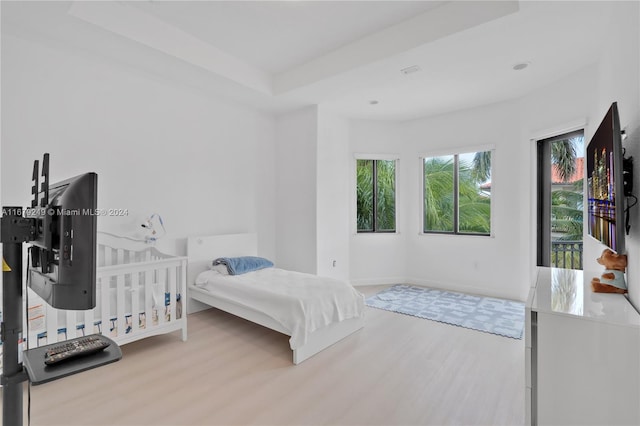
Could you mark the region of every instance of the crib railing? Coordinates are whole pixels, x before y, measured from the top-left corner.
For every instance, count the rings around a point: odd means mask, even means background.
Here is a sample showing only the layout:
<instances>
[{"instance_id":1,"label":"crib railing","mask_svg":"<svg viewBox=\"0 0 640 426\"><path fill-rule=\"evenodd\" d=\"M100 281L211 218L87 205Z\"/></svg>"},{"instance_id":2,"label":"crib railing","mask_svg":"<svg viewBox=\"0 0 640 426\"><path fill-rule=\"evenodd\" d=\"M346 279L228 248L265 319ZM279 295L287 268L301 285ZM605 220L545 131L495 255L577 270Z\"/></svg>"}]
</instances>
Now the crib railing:
<instances>
[{"instance_id":1,"label":"crib railing","mask_svg":"<svg viewBox=\"0 0 640 426\"><path fill-rule=\"evenodd\" d=\"M183 257L173 257L164 255L153 248L138 252L99 246L96 291L97 304L94 309L83 311L66 311L54 309L45 303L31 308L40 310L29 313L30 322L39 317L41 311L46 326L43 332L41 327L36 334L29 333L28 346L33 347L94 333L101 333L110 337L120 345L149 336L182 329L182 338L186 341L186 310L183 314L182 304L186 297L186 277L187 259Z\"/></svg>"},{"instance_id":2,"label":"crib railing","mask_svg":"<svg viewBox=\"0 0 640 426\"><path fill-rule=\"evenodd\" d=\"M186 281L186 260L165 259L161 262L155 261L136 263L137 264L107 266L99 269L97 287L102 300L113 300L113 294L115 290L116 308L115 323L110 327L116 330L114 338L118 343L128 341L126 334L139 335L141 330L149 330L153 328L160 328L164 325L182 317L181 307L184 290L178 288L178 283ZM99 315L102 324L113 324L113 308L108 311L102 309ZM159 263L162 267L158 268Z\"/></svg>"},{"instance_id":3,"label":"crib railing","mask_svg":"<svg viewBox=\"0 0 640 426\"><path fill-rule=\"evenodd\" d=\"M101 267L154 261L164 259L169 259L174 257L162 253L153 247L148 247L143 250L134 250L122 248L116 248L104 245L98 245L97 252L97 267Z\"/></svg>"}]
</instances>

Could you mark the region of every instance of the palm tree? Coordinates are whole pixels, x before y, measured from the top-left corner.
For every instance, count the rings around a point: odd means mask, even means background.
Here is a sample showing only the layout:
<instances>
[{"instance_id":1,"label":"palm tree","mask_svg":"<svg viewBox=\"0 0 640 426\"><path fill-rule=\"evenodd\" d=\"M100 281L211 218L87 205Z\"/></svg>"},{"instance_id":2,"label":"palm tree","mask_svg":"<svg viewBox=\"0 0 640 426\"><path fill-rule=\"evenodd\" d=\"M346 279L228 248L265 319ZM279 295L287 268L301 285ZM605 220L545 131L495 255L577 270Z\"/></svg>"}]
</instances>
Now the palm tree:
<instances>
[{"instance_id":1,"label":"palm tree","mask_svg":"<svg viewBox=\"0 0 640 426\"><path fill-rule=\"evenodd\" d=\"M488 181L491 175L491 151L483 151L475 153L472 164L473 177L479 182L484 182Z\"/></svg>"},{"instance_id":2,"label":"palm tree","mask_svg":"<svg viewBox=\"0 0 640 426\"><path fill-rule=\"evenodd\" d=\"M582 241L583 229L583 179L579 179L568 189L552 189L551 198L551 227L553 232L563 234L553 239L568 241ZM562 182L568 182L576 172L576 146L584 137L580 136L551 142L551 162Z\"/></svg>"},{"instance_id":3,"label":"palm tree","mask_svg":"<svg viewBox=\"0 0 640 426\"><path fill-rule=\"evenodd\" d=\"M396 172L394 160L378 160L376 163L376 175L377 179L376 190L376 226L378 231L395 231L395 206L395 196L396 188L395 184Z\"/></svg>"},{"instance_id":4,"label":"palm tree","mask_svg":"<svg viewBox=\"0 0 640 426\"><path fill-rule=\"evenodd\" d=\"M582 190L583 180L579 180L574 184L572 189L568 190L564 189L552 191L551 198L552 196L551 210L552 220L551 222L552 232L563 234L554 240L567 241L581 241L583 236L583 197Z\"/></svg>"},{"instance_id":5,"label":"palm tree","mask_svg":"<svg viewBox=\"0 0 640 426\"><path fill-rule=\"evenodd\" d=\"M560 178L565 182L569 180L576 170L576 150L575 146L579 139L583 139L581 135L580 137L574 137L551 142L551 149L552 165L556 167Z\"/></svg>"},{"instance_id":6,"label":"palm tree","mask_svg":"<svg viewBox=\"0 0 640 426\"><path fill-rule=\"evenodd\" d=\"M552 142L551 147L551 164L557 168L559 176L563 181L567 181L575 172L577 154L576 151L576 145L583 140L583 136L577 136ZM473 161L473 172L477 180L483 182L489 179L491 167L491 151L484 151L475 153Z\"/></svg>"},{"instance_id":7,"label":"palm tree","mask_svg":"<svg viewBox=\"0 0 640 426\"><path fill-rule=\"evenodd\" d=\"M458 209L459 231L464 232L490 234L490 198L483 193L480 187L481 184L487 181L490 176L491 164L491 153L489 150L488 155L484 155L484 161L482 165L482 173L477 173L473 161L470 164L462 160L459 161L459 168L458 172L459 178L459 205Z\"/></svg>"},{"instance_id":8,"label":"palm tree","mask_svg":"<svg viewBox=\"0 0 640 426\"><path fill-rule=\"evenodd\" d=\"M551 217L552 245L550 264L557 267L581 269L582 265L583 216L583 197L582 188L583 180L576 181L572 189L562 189L552 191Z\"/></svg>"},{"instance_id":9,"label":"palm tree","mask_svg":"<svg viewBox=\"0 0 640 426\"><path fill-rule=\"evenodd\" d=\"M425 158L424 163L424 231L476 233L486 234L490 232L490 199L480 191L479 185L484 180L479 180L471 164L460 160L458 164L458 230L454 229L455 212L454 207L455 198L454 189L454 156Z\"/></svg>"},{"instance_id":10,"label":"palm tree","mask_svg":"<svg viewBox=\"0 0 640 426\"><path fill-rule=\"evenodd\" d=\"M371 160L358 160L357 171L357 222L358 230L374 230L374 211L376 230L395 230L395 161ZM483 194L479 186L491 178L491 151L476 152L470 164L460 160L458 167L458 226L460 232L490 233L490 198ZM454 156L425 158L424 167L424 230L452 232L454 224L454 195L453 190ZM581 185L572 190L555 190L552 196L552 229L558 233L563 233L562 239L582 240L582 190ZM577 138L566 138L552 143L552 163L561 179L566 181L575 174ZM374 184L374 166L376 179Z\"/></svg>"},{"instance_id":11,"label":"palm tree","mask_svg":"<svg viewBox=\"0 0 640 426\"><path fill-rule=\"evenodd\" d=\"M357 230L362 231L370 231L374 230L381 231L395 231L395 160L357 160Z\"/></svg>"},{"instance_id":12,"label":"palm tree","mask_svg":"<svg viewBox=\"0 0 640 426\"><path fill-rule=\"evenodd\" d=\"M357 192L357 230L373 230L373 187L373 168L374 160L357 160L357 184L356 188Z\"/></svg>"},{"instance_id":13,"label":"palm tree","mask_svg":"<svg viewBox=\"0 0 640 426\"><path fill-rule=\"evenodd\" d=\"M578 179L570 188L552 188L551 195L551 224L552 238L551 265L562 267L574 267L581 268L582 262L583 218L583 179ZM551 142L551 162L559 179L566 184L576 173L576 146L582 142L583 137L579 136Z\"/></svg>"},{"instance_id":14,"label":"palm tree","mask_svg":"<svg viewBox=\"0 0 640 426\"><path fill-rule=\"evenodd\" d=\"M454 210L453 177L454 169L453 156L449 157L434 157L424 160L424 221L423 226L425 231L453 231L454 221Z\"/></svg>"}]
</instances>

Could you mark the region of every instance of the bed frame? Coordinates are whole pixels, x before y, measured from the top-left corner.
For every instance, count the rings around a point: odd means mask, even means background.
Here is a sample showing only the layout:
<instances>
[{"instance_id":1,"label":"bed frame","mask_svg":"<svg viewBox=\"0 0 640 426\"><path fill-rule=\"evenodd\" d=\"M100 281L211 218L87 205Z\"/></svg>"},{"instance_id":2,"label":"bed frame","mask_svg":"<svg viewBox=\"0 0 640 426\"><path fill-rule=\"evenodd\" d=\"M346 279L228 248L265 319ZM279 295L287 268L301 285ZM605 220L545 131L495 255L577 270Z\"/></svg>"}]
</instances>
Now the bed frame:
<instances>
[{"instance_id":1,"label":"bed frame","mask_svg":"<svg viewBox=\"0 0 640 426\"><path fill-rule=\"evenodd\" d=\"M237 304L231 301L211 296L208 292L193 285L195 279L199 273L207 269L210 262L217 257L257 256L257 234L228 234L226 235L193 237L189 238L187 248L189 263L187 280L188 284L188 308L190 313L210 307L214 307L281 333L289 335L280 325L270 317L258 311ZM310 334L307 343L293 351L293 363L298 364L362 328L364 324L364 317L359 317L332 324Z\"/></svg>"}]
</instances>

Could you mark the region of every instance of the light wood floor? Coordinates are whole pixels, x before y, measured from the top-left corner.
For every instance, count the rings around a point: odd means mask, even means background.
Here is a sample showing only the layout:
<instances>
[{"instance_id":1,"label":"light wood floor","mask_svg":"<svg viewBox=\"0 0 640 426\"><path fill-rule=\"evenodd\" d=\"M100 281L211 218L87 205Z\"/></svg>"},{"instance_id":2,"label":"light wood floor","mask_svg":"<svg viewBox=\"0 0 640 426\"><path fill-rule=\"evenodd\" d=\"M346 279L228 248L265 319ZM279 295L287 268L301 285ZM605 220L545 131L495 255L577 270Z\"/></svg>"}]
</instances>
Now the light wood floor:
<instances>
[{"instance_id":1,"label":"light wood floor","mask_svg":"<svg viewBox=\"0 0 640 426\"><path fill-rule=\"evenodd\" d=\"M178 333L150 338L123 346L123 359L117 363L31 388L31 425L317 425L522 425L524 420L524 342L366 307L365 328L299 365L293 365L287 337L217 310L209 310L189 316L189 340L182 343ZM384 287L369 286L358 288L368 296Z\"/></svg>"}]
</instances>

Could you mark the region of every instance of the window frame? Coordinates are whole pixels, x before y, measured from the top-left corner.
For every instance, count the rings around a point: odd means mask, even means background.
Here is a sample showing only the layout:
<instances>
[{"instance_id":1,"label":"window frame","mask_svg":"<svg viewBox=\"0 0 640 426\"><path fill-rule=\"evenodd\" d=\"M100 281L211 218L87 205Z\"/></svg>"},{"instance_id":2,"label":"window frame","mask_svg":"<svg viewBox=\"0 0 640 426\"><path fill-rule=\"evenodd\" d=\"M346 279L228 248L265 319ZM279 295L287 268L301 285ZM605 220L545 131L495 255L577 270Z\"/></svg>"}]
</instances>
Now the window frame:
<instances>
[{"instance_id":1,"label":"window frame","mask_svg":"<svg viewBox=\"0 0 640 426\"><path fill-rule=\"evenodd\" d=\"M465 154L473 154L479 152L491 152L491 175L494 176L495 170L495 154L496 150L495 145L483 145L465 148L446 150L431 151L419 155L420 173L420 196L419 200L420 208L420 213L419 224L420 228L419 235L441 235L460 236L483 237L493 238L495 229L493 209L495 189L495 179L491 178L491 195L489 225L490 229L488 233L459 232L459 156ZM454 227L453 231L438 231L440 230L428 231L425 230L425 189L424 162L426 158L444 157L449 156L454 157L454 170L453 183L454 199L453 203L454 213Z\"/></svg>"},{"instance_id":2,"label":"window frame","mask_svg":"<svg viewBox=\"0 0 640 426\"><path fill-rule=\"evenodd\" d=\"M398 212L399 206L399 166L400 162L399 155L393 154L355 154L353 164L353 189L354 199L353 204L354 208L353 219L355 234L358 235L385 234L398 234L399 222L399 216ZM359 230L357 220L358 214L357 191L357 182L358 160L366 160L373 161L374 177L374 207L375 205L375 196L377 185L375 178L377 161L394 161L395 165L394 175L395 187L394 191L395 195L394 230L376 230L377 220L377 211L374 209L374 216L373 220L374 226L372 230Z\"/></svg>"}]
</instances>

